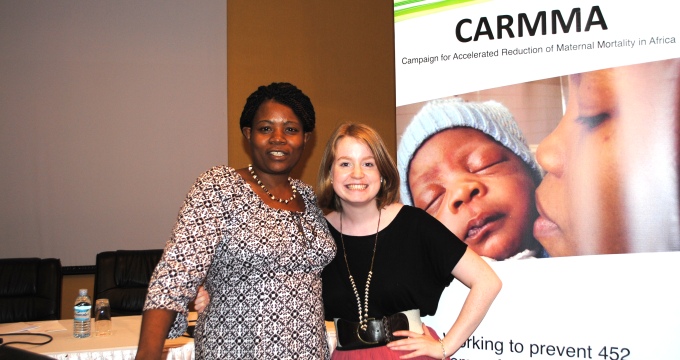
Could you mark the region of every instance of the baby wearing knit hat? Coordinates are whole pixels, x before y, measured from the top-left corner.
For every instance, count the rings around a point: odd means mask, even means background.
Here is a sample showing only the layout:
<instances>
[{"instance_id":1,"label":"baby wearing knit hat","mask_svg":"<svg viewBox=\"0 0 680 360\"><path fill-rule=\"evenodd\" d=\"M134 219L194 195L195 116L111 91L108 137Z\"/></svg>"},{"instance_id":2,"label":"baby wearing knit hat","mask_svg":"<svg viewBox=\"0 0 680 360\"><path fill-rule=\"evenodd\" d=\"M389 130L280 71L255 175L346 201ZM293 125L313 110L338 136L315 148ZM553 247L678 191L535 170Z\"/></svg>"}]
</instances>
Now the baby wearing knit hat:
<instances>
[{"instance_id":1,"label":"baby wearing knit hat","mask_svg":"<svg viewBox=\"0 0 680 360\"><path fill-rule=\"evenodd\" d=\"M518 259L545 256L543 248L533 236L533 223L537 216L534 192L541 180L541 171L532 154L520 129L508 109L496 101L476 102L465 102L458 98L431 101L422 108L405 130L400 142L397 155L397 164L401 179L401 202L423 209L435 217L480 255L493 260Z\"/></svg>"}]
</instances>

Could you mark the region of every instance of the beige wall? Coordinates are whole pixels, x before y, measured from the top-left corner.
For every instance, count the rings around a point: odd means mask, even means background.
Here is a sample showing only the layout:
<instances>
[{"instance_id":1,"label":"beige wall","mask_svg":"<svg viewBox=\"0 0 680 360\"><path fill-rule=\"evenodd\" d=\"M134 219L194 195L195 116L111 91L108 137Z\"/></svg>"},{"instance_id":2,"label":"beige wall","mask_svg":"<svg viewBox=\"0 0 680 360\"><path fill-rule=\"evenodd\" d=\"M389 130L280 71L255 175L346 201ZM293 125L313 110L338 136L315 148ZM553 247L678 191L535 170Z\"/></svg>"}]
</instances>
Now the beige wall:
<instances>
[{"instance_id":1,"label":"beige wall","mask_svg":"<svg viewBox=\"0 0 680 360\"><path fill-rule=\"evenodd\" d=\"M258 86L276 81L286 81L295 84L311 98L317 114L317 127L310 145L306 150L306 159L293 175L310 184L314 184L323 148L335 126L344 121L365 122L377 129L396 157L393 13L393 2L356 0L346 1L266 1L228 1L227 6L227 90L229 165L238 168L249 164L249 157L237 122L245 100Z\"/></svg>"},{"instance_id":2,"label":"beige wall","mask_svg":"<svg viewBox=\"0 0 680 360\"><path fill-rule=\"evenodd\" d=\"M222 0L205 0L199 6L183 0L111 1L50 1L38 0L0 1L0 189L0 256L10 258L30 257L59 258L63 266L87 266L95 263L97 253L108 250L161 248L168 238L183 199L198 175L210 167L227 161L226 83L226 3Z\"/></svg>"}]
</instances>

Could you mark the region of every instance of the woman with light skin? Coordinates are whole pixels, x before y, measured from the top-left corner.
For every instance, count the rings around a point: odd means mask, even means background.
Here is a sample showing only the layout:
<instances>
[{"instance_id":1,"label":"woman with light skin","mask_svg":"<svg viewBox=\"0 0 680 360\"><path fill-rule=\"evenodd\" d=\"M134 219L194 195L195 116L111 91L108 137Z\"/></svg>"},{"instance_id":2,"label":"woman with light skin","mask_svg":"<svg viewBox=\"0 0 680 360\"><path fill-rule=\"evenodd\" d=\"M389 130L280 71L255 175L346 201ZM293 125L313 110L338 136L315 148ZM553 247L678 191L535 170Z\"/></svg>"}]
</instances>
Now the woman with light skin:
<instances>
[{"instance_id":1,"label":"woman with light skin","mask_svg":"<svg viewBox=\"0 0 680 360\"><path fill-rule=\"evenodd\" d=\"M416 115L404 132L398 149L398 164L400 173L404 180L401 186L402 200L426 211L440 221L481 256L495 260L520 259L544 256L542 247L533 236L533 223L537 216L534 199L534 192L541 178L541 173L518 126L509 110L496 101L480 102L466 102L458 98L430 101Z\"/></svg>"},{"instance_id":2,"label":"woman with light skin","mask_svg":"<svg viewBox=\"0 0 680 360\"><path fill-rule=\"evenodd\" d=\"M540 214L534 225L534 234L551 256L560 256L680 250L678 223L677 131L679 125L680 81L680 59L674 59L581 73L569 76L569 90L566 112L555 130L541 142L537 150L537 160L546 173L536 192L537 207Z\"/></svg>"},{"instance_id":3,"label":"woman with light skin","mask_svg":"<svg viewBox=\"0 0 680 360\"><path fill-rule=\"evenodd\" d=\"M339 254L322 272L324 307L327 320L335 320L338 346L333 353L333 359L385 359L446 358L456 352L481 322L501 287L500 281L489 265L438 221L422 210L398 203L399 176L395 165L378 134L368 126L360 124L342 124L334 133L327 144L321 164L317 189L320 206L330 210L326 217ZM438 339L434 331L421 323L419 315L434 315L441 293L454 277L470 289L462 309L443 339ZM408 320L405 328L394 328L393 317L403 315ZM383 337L376 336L369 330L373 327L381 328Z\"/></svg>"}]
</instances>

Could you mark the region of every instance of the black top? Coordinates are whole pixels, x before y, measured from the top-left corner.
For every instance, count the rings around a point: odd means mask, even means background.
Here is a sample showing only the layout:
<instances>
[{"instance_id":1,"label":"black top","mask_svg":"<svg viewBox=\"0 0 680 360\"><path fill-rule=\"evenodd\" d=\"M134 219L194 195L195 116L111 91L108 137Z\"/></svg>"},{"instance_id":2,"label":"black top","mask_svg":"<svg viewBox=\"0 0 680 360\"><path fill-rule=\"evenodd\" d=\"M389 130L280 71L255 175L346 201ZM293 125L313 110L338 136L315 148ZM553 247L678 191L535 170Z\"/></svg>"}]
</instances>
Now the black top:
<instances>
[{"instance_id":1,"label":"black top","mask_svg":"<svg viewBox=\"0 0 680 360\"><path fill-rule=\"evenodd\" d=\"M372 279L370 283L368 316L377 318L412 309L420 309L422 316L435 314L441 294L453 279L451 272L465 252L467 245L461 241L442 224L423 210L405 205L389 225L379 232ZM339 231L329 224L329 228L338 248L336 258L322 271L323 297L326 321L337 317L358 322L358 312L356 296L351 286L342 250L342 245ZM343 235L350 269L353 276L360 296L363 310L366 280L374 247L375 234L365 236L353 236Z\"/></svg>"}]
</instances>

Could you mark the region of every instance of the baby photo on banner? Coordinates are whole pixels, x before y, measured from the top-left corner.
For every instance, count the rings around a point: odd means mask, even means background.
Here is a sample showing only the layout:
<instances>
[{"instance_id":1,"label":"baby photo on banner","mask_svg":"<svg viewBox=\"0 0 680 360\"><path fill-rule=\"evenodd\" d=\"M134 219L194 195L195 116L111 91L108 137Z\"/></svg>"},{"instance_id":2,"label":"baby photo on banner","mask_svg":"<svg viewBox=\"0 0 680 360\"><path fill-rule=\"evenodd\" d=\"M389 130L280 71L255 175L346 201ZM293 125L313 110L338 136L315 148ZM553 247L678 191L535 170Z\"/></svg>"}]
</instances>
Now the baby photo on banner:
<instances>
[{"instance_id":1,"label":"baby photo on banner","mask_svg":"<svg viewBox=\"0 0 680 360\"><path fill-rule=\"evenodd\" d=\"M674 303L680 288L673 276L680 271L680 210L678 173L680 108L680 33L667 2L656 0L625 7L614 1L459 1L395 1L395 37L397 161L401 177L401 202L426 210L491 264L504 282L504 287L481 326L453 357L457 359L679 359L680 349L673 345L680 334L680 311ZM448 328L437 320L461 302L467 289L456 281L443 294L437 314L423 321L440 332Z\"/></svg>"}]
</instances>

